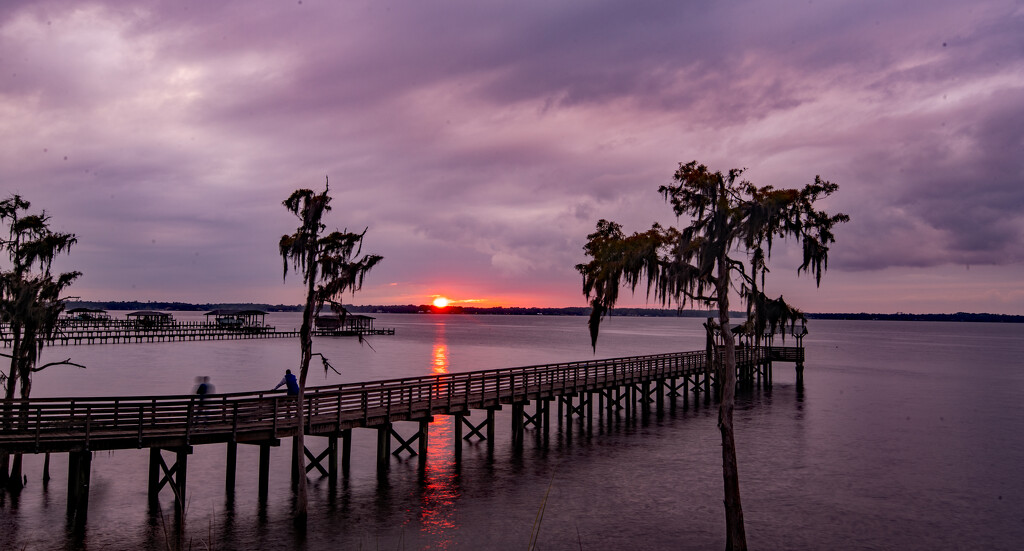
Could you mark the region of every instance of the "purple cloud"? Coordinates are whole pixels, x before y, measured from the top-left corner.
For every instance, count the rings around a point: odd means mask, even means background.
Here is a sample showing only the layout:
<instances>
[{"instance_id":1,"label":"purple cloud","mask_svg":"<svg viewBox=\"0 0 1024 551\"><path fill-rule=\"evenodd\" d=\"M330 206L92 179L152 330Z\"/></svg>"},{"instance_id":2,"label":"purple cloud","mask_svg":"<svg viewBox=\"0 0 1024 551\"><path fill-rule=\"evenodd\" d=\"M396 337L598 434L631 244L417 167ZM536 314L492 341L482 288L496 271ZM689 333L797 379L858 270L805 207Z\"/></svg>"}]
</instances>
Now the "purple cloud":
<instances>
[{"instance_id":1,"label":"purple cloud","mask_svg":"<svg viewBox=\"0 0 1024 551\"><path fill-rule=\"evenodd\" d=\"M424 302L443 285L478 299L557 305L582 304L574 264L582 260L581 246L598 218L616 219L631 231L674 221L656 191L680 162L696 158L720 170L743 165L757 184L802 185L818 174L841 185L829 208L850 213L854 220L841 229L831 265L838 283L827 300L808 290L804 308L857 309L859 290L843 275L912 270L947 274L966 265L993 266L992 284L1012 290L1024 260L1022 158L1024 38L1019 31L1024 12L1012 2L803 2L765 3L591 2L481 4L477 2L332 4L319 2L41 1L0 4L0 182L51 212L58 227L79 234L80 244L67 262L85 273L75 290L88 298L153 298L298 302L299 291L281 283L275 240L295 224L279 203L295 187L319 187L330 175L338 227L369 228L367 247L386 257L356 302ZM773 274L790 273L784 250ZM1024 298L1015 298L1003 310L1020 312ZM934 296L936 311L948 304L945 291Z\"/></svg>"}]
</instances>

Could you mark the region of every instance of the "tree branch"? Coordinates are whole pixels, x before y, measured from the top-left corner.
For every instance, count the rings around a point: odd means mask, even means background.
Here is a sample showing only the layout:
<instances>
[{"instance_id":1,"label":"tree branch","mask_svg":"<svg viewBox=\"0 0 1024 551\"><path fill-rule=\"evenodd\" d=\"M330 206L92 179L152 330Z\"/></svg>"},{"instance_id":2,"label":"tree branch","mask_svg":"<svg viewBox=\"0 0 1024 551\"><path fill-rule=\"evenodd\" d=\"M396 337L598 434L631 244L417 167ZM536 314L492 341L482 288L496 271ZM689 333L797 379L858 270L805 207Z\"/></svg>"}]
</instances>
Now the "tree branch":
<instances>
[{"instance_id":1,"label":"tree branch","mask_svg":"<svg viewBox=\"0 0 1024 551\"><path fill-rule=\"evenodd\" d=\"M72 362L70 358L66 359L67 360L56 362L52 362L39 366L31 368L30 372L37 372L42 370L48 367L59 365L68 365L86 369L86 366Z\"/></svg>"},{"instance_id":2,"label":"tree branch","mask_svg":"<svg viewBox=\"0 0 1024 551\"><path fill-rule=\"evenodd\" d=\"M320 356L322 361L325 372L329 369L333 371L337 374L342 375L329 361L322 353L312 353L311 356Z\"/></svg>"}]
</instances>

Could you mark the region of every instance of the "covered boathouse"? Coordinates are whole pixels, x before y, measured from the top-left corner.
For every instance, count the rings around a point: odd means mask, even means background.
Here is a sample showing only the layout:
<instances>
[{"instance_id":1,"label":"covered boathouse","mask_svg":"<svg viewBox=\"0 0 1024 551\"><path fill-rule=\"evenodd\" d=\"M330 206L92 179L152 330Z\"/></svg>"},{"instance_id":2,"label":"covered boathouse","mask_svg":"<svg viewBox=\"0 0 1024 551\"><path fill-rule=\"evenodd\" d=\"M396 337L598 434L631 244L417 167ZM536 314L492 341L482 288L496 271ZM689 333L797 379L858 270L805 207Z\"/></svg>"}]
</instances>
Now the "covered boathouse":
<instances>
[{"instance_id":1,"label":"covered boathouse","mask_svg":"<svg viewBox=\"0 0 1024 551\"><path fill-rule=\"evenodd\" d=\"M252 329L256 329L266 327L265 320L267 312L253 309L246 310L228 309L216 309L204 314L206 318L207 324L211 323L223 328Z\"/></svg>"}]
</instances>

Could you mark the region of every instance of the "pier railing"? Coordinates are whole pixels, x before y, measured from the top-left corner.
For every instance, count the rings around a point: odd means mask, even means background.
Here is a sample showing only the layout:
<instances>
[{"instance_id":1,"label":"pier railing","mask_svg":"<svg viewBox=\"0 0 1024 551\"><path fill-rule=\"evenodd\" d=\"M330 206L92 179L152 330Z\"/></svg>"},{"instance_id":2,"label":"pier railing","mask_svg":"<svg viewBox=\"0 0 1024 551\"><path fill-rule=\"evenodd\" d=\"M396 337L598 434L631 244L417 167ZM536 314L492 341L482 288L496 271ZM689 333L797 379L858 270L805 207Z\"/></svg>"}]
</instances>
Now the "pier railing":
<instances>
[{"instance_id":1,"label":"pier railing","mask_svg":"<svg viewBox=\"0 0 1024 551\"><path fill-rule=\"evenodd\" d=\"M298 431L296 398L280 392L249 392L199 396L192 395L64 398L43 398L17 400L0 405L0 449L29 453L176 446L220 442L254 442L294 435ZM700 374L711 375L705 351L696 351L466 372L307 388L305 395L307 417L305 431L311 434L328 434L349 428L378 426L395 421L418 419L530 400ZM737 365L744 366L767 361L774 349L737 349Z\"/></svg>"}]
</instances>

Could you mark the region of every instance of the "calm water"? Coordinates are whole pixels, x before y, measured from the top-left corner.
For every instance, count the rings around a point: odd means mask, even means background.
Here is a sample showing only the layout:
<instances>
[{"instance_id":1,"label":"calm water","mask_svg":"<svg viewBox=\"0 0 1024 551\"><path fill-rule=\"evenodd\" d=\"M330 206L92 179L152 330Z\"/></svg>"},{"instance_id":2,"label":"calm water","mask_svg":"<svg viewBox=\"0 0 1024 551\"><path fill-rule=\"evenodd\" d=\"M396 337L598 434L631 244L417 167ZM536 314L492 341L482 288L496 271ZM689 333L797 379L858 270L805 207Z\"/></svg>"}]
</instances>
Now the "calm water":
<instances>
[{"instance_id":1,"label":"calm water","mask_svg":"<svg viewBox=\"0 0 1024 551\"><path fill-rule=\"evenodd\" d=\"M777 364L773 388L739 395L737 422L741 485L748 540L753 549L1021 549L1024 542L1024 329L1021 325L813 321L809 328L805 387L798 391L792 364ZM718 549L725 544L716 408L691 402L659 417L595 424L591 436L578 426L569 440L558 426L545 446L529 435L519 455L510 448L508 411L501 411L493 458L480 443L464 448L463 464L457 470L452 459L452 418L439 416L431 426L428 468L421 478L414 458L394 459L389 477L379 481L374 470L374 430L355 430L351 475L330 489L326 479L310 478L310 529L304 540L296 537L290 525L289 444L272 451L270 500L262 508L257 501L258 447L239 446L237 483L233 504L223 494L225 446L198 446L190 461L185 548L201 549L526 549L539 507L550 487L537 549ZM397 328L397 335L372 338L368 347L352 339L318 340L314 346L340 368L342 376L311 371L310 384L325 384L593 358L583 317L380 315L376 325ZM126 450L94 455L88 531L76 540L65 532L66 456L54 455L48 490L41 485L42 456L27 456L28 487L17 497L0 494L0 549L168 549L165 533L173 530L173 499L164 491L160 511L148 510L146 494L147 450ZM270 389L299 356L296 339L89 346L48 349L49 359L72 358L89 369L58 367L36 376L35 396L189 393L196 375L209 375L219 392ZM703 334L699 319L613 318L605 325L596 356L604 357L702 349ZM298 325L297 314L276 314L267 319L282 328ZM307 445L315 452L326 445L313 437ZM397 429L411 435L413 424L398 423Z\"/></svg>"}]
</instances>

